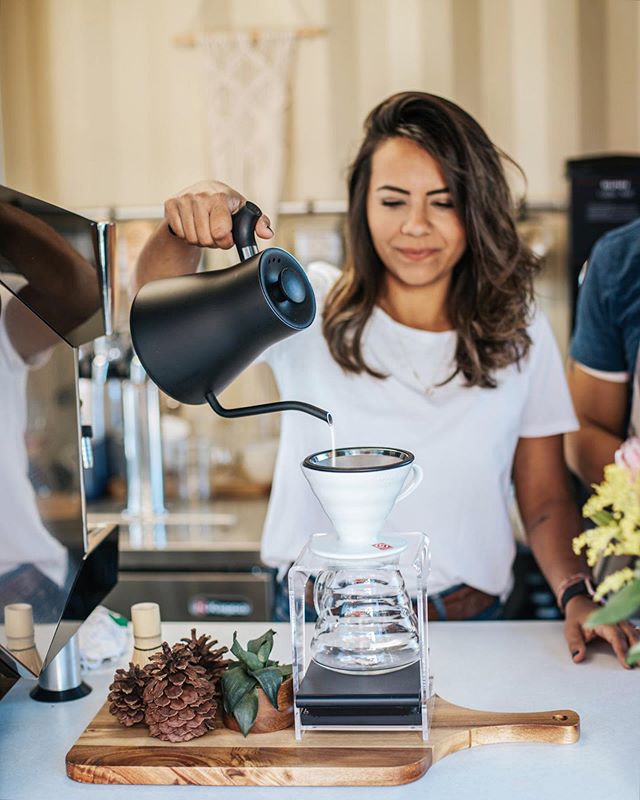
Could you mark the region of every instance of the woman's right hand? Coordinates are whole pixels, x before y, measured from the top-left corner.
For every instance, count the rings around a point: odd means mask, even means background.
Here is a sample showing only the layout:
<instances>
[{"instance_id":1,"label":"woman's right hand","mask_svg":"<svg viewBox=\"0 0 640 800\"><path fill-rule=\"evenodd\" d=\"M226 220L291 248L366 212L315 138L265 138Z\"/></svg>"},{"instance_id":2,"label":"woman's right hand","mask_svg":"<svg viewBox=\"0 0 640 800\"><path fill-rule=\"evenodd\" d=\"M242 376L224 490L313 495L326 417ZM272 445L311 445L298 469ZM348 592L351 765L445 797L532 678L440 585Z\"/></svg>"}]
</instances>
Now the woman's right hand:
<instances>
[{"instance_id":1,"label":"woman's right hand","mask_svg":"<svg viewBox=\"0 0 640 800\"><path fill-rule=\"evenodd\" d=\"M196 246L226 249L233 247L231 216L245 204L246 200L242 195L222 182L210 180L193 184L167 200L164 205L165 219L176 237ZM257 237L269 240L273 235L269 219L264 213L258 221L255 230Z\"/></svg>"}]
</instances>

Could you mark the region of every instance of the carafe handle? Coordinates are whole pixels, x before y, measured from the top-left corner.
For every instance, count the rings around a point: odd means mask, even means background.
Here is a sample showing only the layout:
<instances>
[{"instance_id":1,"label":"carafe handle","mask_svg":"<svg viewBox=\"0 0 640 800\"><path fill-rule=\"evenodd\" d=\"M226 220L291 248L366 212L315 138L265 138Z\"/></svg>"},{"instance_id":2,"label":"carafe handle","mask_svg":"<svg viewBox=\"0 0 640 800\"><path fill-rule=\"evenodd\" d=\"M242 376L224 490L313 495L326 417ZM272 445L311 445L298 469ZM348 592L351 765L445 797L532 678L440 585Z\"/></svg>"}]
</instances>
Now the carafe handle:
<instances>
[{"instance_id":1,"label":"carafe handle","mask_svg":"<svg viewBox=\"0 0 640 800\"><path fill-rule=\"evenodd\" d=\"M403 489L396 499L396 503L404 499L414 491L420 484L423 478L423 471L421 467L414 463L408 476Z\"/></svg>"},{"instance_id":2,"label":"carafe handle","mask_svg":"<svg viewBox=\"0 0 640 800\"><path fill-rule=\"evenodd\" d=\"M322 612L320 601L321 601L321 597L325 590L328 576L333 577L333 574L328 571L320 572L313 583L313 602L315 613L319 618Z\"/></svg>"}]
</instances>

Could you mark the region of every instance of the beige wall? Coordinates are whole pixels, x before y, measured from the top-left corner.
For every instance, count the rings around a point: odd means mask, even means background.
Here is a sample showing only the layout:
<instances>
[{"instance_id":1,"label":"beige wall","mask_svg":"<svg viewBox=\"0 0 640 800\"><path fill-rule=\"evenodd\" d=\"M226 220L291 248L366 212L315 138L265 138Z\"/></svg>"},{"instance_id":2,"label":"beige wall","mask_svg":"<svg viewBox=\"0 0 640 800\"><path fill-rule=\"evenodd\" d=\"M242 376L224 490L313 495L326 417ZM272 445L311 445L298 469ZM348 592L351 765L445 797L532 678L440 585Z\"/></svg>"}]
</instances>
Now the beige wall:
<instances>
[{"instance_id":1,"label":"beige wall","mask_svg":"<svg viewBox=\"0 0 640 800\"><path fill-rule=\"evenodd\" d=\"M480 120L494 140L521 163L529 177L529 198L546 203L565 200L564 161L568 156L607 151L640 151L640 3L633 0L0 0L0 152L4 150L6 184L70 207L158 205L169 194L207 175L206 118L200 56L196 48L177 47L173 40L178 34L222 28L323 26L328 31L325 37L301 40L297 45L288 126L288 152L284 199L338 199L344 196L344 170L357 145L364 116L374 104L392 92L412 88L437 93L457 101ZM534 223L548 238L551 252L537 290L563 351L566 347L569 311L563 215L541 215ZM240 449L257 437L270 437L277 431L277 415L245 420L241 426L226 423L202 406L181 409L199 435L215 430L216 441ZM222 398L230 407L275 398L273 382L265 367L246 371ZM135 241L122 260L129 263L149 228L141 227L134 237L120 229L125 248ZM277 243L291 247L296 219L282 218ZM325 217L306 220L305 225L333 226L338 220Z\"/></svg>"},{"instance_id":2,"label":"beige wall","mask_svg":"<svg viewBox=\"0 0 640 800\"><path fill-rule=\"evenodd\" d=\"M198 48L179 48L172 42L176 34L221 27L324 26L328 36L298 42L293 83L285 199L335 199L343 196L343 171L358 141L362 119L372 105L391 92L408 88L424 89L452 98L477 116L497 143L519 160L528 174L530 199L555 202L564 198L563 159L595 151L640 151L640 3L633 0L175 0L0 0L0 85L6 182L26 191L72 206L158 204L171 192L207 174L202 78Z\"/></svg>"}]
</instances>

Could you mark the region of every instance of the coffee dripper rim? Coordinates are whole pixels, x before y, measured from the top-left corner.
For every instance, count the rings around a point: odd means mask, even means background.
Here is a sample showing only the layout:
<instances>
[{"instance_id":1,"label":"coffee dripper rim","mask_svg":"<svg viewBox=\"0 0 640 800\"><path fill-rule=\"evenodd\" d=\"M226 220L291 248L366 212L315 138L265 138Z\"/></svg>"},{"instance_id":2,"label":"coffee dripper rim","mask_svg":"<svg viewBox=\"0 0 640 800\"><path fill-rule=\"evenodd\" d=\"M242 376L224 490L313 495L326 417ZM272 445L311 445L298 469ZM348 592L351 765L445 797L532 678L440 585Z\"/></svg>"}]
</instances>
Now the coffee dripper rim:
<instances>
[{"instance_id":1,"label":"coffee dripper rim","mask_svg":"<svg viewBox=\"0 0 640 800\"><path fill-rule=\"evenodd\" d=\"M372 446L352 446L318 451L307 456L302 463L301 467L321 472L346 473L361 473L374 472L405 467L413 463L415 459L414 454L404 448ZM402 459L394 463L365 467L344 467L332 466L332 460L341 456L356 456L364 453L372 455L386 455ZM329 460L327 464L319 464L315 460L321 456Z\"/></svg>"}]
</instances>

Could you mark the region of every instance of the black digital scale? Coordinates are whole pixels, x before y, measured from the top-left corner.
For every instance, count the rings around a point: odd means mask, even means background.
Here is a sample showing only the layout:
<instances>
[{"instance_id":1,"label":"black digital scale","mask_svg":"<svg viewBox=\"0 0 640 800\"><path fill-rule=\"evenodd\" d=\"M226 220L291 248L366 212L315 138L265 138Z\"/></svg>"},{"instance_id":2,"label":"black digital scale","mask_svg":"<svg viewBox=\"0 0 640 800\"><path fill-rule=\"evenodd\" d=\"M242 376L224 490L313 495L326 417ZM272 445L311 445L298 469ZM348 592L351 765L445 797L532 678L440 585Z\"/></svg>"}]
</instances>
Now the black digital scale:
<instances>
[{"instance_id":1,"label":"black digital scale","mask_svg":"<svg viewBox=\"0 0 640 800\"><path fill-rule=\"evenodd\" d=\"M415 663L397 671L378 675L364 674L345 674L324 668L312 660L303 678L295 701L300 713L301 726L400 726L405 727L422 725L422 716L420 702L420 662Z\"/></svg>"}]
</instances>

